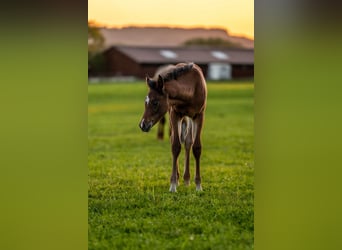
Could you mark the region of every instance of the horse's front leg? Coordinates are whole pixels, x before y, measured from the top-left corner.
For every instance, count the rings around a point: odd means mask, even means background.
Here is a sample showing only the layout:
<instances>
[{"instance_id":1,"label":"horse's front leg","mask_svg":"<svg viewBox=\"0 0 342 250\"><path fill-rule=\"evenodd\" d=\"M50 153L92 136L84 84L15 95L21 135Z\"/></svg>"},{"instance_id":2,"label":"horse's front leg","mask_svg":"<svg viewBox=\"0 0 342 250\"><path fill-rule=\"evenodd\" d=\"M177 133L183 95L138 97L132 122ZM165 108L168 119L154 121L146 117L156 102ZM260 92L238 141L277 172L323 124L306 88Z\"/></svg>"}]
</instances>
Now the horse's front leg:
<instances>
[{"instance_id":1,"label":"horse's front leg","mask_svg":"<svg viewBox=\"0 0 342 250\"><path fill-rule=\"evenodd\" d=\"M176 192L176 188L178 183L179 176L178 161L178 157L180 153L181 149L181 144L179 139L178 128L178 121L181 119L174 112L170 112L171 135L171 139L172 157L173 158L172 163L172 172L170 180L170 192Z\"/></svg>"}]
</instances>

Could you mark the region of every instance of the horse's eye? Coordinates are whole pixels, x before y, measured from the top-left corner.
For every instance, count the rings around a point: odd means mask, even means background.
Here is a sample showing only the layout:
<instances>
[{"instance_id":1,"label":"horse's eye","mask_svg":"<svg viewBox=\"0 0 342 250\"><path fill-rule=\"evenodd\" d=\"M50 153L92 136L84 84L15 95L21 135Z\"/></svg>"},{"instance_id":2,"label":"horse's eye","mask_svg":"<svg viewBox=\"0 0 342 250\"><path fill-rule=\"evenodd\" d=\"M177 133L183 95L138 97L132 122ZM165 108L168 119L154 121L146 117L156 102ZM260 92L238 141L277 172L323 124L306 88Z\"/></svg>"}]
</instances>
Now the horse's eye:
<instances>
[{"instance_id":1,"label":"horse's eye","mask_svg":"<svg viewBox=\"0 0 342 250\"><path fill-rule=\"evenodd\" d=\"M159 102L155 100L154 100L151 102L153 106L158 106Z\"/></svg>"}]
</instances>

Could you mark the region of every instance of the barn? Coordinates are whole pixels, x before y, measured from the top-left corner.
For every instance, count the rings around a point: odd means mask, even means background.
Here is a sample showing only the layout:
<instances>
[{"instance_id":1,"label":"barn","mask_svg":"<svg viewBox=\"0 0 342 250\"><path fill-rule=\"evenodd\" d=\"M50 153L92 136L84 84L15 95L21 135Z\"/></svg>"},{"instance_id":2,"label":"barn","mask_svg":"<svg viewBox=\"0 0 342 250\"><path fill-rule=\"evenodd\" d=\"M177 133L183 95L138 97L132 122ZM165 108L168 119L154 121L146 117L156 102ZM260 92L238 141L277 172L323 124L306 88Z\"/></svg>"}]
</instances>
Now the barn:
<instances>
[{"instance_id":1,"label":"barn","mask_svg":"<svg viewBox=\"0 0 342 250\"><path fill-rule=\"evenodd\" d=\"M104 70L103 74L108 77L118 77L133 76L140 79L148 75L153 76L155 71L161 66L167 64L176 64L180 62L193 62L199 65L202 69L206 78L210 80L251 79L254 77L254 49L235 49L204 47L143 47L121 46L112 46L103 52L104 64Z\"/></svg>"}]
</instances>

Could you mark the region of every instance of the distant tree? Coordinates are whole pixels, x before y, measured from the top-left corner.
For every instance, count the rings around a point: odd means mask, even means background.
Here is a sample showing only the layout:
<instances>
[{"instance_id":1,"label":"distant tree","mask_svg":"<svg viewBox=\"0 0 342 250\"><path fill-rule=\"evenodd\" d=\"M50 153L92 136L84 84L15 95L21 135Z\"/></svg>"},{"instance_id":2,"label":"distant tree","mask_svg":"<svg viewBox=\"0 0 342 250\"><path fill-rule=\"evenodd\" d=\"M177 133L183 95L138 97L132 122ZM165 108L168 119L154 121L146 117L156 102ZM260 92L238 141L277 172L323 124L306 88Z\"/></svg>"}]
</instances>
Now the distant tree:
<instances>
[{"instance_id":1,"label":"distant tree","mask_svg":"<svg viewBox=\"0 0 342 250\"><path fill-rule=\"evenodd\" d=\"M103 72L105 66L104 59L103 55L100 53L104 46L104 38L101 33L99 29L93 21L88 21L88 73L92 75L97 75L102 72Z\"/></svg>"},{"instance_id":2,"label":"distant tree","mask_svg":"<svg viewBox=\"0 0 342 250\"><path fill-rule=\"evenodd\" d=\"M188 40L185 42L184 43L185 46L212 46L230 48L243 48L243 46L241 44L232 42L221 38L195 38Z\"/></svg>"},{"instance_id":3,"label":"distant tree","mask_svg":"<svg viewBox=\"0 0 342 250\"><path fill-rule=\"evenodd\" d=\"M88 55L90 55L92 56L96 54L103 48L104 42L104 38L100 32L99 28L94 24L96 23L92 21L88 21Z\"/></svg>"}]
</instances>

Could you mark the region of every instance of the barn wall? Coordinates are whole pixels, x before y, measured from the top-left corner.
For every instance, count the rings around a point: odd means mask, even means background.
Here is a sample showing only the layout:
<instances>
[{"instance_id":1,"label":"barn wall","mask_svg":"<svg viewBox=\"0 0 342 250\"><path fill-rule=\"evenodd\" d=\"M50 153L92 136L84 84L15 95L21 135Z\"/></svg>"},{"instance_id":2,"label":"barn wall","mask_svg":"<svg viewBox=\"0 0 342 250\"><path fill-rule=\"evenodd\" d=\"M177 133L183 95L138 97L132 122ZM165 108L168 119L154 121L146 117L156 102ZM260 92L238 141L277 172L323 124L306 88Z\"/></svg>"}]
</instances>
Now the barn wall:
<instances>
[{"instance_id":1,"label":"barn wall","mask_svg":"<svg viewBox=\"0 0 342 250\"><path fill-rule=\"evenodd\" d=\"M143 75L138 76L141 78L145 78L147 74L149 77L153 77L155 73L161 65L162 66L166 64L161 64L155 63L157 64L142 64L141 66L143 70Z\"/></svg>"},{"instance_id":2,"label":"barn wall","mask_svg":"<svg viewBox=\"0 0 342 250\"><path fill-rule=\"evenodd\" d=\"M239 65L234 64L232 68L232 77L233 79L246 78L253 78L254 76L254 66L253 64L247 65L237 64Z\"/></svg>"},{"instance_id":3,"label":"barn wall","mask_svg":"<svg viewBox=\"0 0 342 250\"><path fill-rule=\"evenodd\" d=\"M207 80L208 74L208 64L197 64L202 70L203 74Z\"/></svg>"},{"instance_id":4,"label":"barn wall","mask_svg":"<svg viewBox=\"0 0 342 250\"><path fill-rule=\"evenodd\" d=\"M104 52L105 64L105 71L103 76L133 76L140 79L144 79L146 75L153 76L156 71L160 66L165 65L165 63L158 63L160 62L153 63L149 63L141 64L135 61L131 58L125 54L124 54L115 48L112 48ZM250 78L254 77L254 64L243 65L245 64L232 64L232 79ZM205 77L208 78L208 64L198 64L201 68L203 72Z\"/></svg>"},{"instance_id":5,"label":"barn wall","mask_svg":"<svg viewBox=\"0 0 342 250\"><path fill-rule=\"evenodd\" d=\"M106 75L109 76L138 76L142 75L142 67L132 59L119 51L115 49L110 49L104 53L105 57L106 65Z\"/></svg>"}]
</instances>

